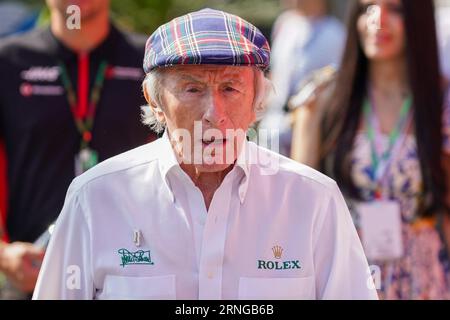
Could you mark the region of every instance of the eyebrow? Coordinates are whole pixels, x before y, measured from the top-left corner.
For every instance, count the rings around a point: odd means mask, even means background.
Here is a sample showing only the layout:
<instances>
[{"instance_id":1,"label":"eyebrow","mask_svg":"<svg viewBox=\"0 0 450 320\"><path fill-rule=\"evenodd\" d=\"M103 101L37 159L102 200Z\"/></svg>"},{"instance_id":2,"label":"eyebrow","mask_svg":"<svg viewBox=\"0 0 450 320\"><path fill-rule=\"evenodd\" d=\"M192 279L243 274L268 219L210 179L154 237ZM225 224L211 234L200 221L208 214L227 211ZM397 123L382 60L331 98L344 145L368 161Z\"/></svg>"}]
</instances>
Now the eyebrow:
<instances>
[{"instance_id":1,"label":"eyebrow","mask_svg":"<svg viewBox=\"0 0 450 320\"><path fill-rule=\"evenodd\" d=\"M188 74L181 74L181 79L183 80L197 82L202 82L198 79L197 79L194 77Z\"/></svg>"},{"instance_id":2,"label":"eyebrow","mask_svg":"<svg viewBox=\"0 0 450 320\"><path fill-rule=\"evenodd\" d=\"M180 76L182 80L187 81L189 81L199 83L203 83L200 79L196 78L193 76L189 74L181 74ZM243 85L243 81L237 78L232 78L234 79L230 79L223 82L228 83L236 83L240 85Z\"/></svg>"},{"instance_id":3,"label":"eyebrow","mask_svg":"<svg viewBox=\"0 0 450 320\"><path fill-rule=\"evenodd\" d=\"M237 83L238 85L242 85L245 83L239 79L232 79L230 80L225 82L228 83Z\"/></svg>"}]
</instances>

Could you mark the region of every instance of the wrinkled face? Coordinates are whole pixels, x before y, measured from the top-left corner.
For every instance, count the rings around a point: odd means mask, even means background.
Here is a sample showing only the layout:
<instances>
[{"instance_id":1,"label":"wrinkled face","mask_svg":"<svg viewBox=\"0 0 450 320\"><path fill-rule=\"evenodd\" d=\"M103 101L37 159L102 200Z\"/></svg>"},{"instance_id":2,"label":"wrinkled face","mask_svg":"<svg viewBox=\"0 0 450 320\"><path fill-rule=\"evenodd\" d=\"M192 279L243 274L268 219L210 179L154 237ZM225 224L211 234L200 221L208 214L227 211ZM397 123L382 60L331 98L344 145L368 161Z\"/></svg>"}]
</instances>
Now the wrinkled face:
<instances>
[{"instance_id":1,"label":"wrinkled face","mask_svg":"<svg viewBox=\"0 0 450 320\"><path fill-rule=\"evenodd\" d=\"M66 13L67 7L71 5L77 5L80 9L81 20L84 21L88 20L103 11L108 11L109 9L110 0L46 0L47 6L52 10L58 10L61 14L65 15Z\"/></svg>"},{"instance_id":2,"label":"wrinkled face","mask_svg":"<svg viewBox=\"0 0 450 320\"><path fill-rule=\"evenodd\" d=\"M363 51L369 60L381 61L394 59L403 56L405 49L405 35L403 13L403 7L400 0L360 0L361 12L357 22L357 27Z\"/></svg>"},{"instance_id":3,"label":"wrinkled face","mask_svg":"<svg viewBox=\"0 0 450 320\"><path fill-rule=\"evenodd\" d=\"M164 120L170 137L173 142L176 153L183 161L193 163L198 172L215 172L224 170L235 162L248 128L256 120L253 105L255 94L255 71L250 67L197 65L169 67L163 71L161 87L162 92L161 99Z\"/></svg>"}]
</instances>

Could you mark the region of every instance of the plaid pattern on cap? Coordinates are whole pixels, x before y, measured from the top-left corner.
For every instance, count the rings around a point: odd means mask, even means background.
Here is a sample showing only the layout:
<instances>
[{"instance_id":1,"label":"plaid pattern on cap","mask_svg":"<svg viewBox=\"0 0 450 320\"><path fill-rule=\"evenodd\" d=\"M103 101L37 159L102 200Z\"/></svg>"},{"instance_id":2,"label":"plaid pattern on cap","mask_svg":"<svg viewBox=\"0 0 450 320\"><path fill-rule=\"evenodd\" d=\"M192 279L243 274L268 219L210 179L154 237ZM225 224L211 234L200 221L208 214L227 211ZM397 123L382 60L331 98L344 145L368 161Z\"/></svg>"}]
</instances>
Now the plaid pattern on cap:
<instances>
[{"instance_id":1,"label":"plaid pattern on cap","mask_svg":"<svg viewBox=\"0 0 450 320\"><path fill-rule=\"evenodd\" d=\"M143 67L146 74L156 67L165 67L174 65L197 64L208 64L242 66L257 66L264 71L269 67L270 49L267 39L255 26L235 15L208 8L179 17L159 27L147 40Z\"/></svg>"}]
</instances>

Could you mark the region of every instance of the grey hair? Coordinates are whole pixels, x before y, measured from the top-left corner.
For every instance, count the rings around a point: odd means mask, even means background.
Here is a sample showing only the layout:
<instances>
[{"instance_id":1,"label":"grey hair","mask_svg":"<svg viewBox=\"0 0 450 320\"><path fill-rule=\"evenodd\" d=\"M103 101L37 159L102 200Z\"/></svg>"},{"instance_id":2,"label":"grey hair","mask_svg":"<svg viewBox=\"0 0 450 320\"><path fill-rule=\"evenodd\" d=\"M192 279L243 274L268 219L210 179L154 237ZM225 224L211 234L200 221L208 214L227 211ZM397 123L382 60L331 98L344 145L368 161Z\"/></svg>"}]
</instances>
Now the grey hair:
<instances>
[{"instance_id":1,"label":"grey hair","mask_svg":"<svg viewBox=\"0 0 450 320\"><path fill-rule=\"evenodd\" d=\"M145 91L150 98L156 105L157 111L162 111L161 94L162 72L160 69L155 69L150 72L146 74L142 84L142 89L145 94ZM163 132L165 128L165 123L162 122L157 118L155 113L149 105L145 105L141 107L141 117L142 123L148 126L152 130L157 133Z\"/></svg>"},{"instance_id":2,"label":"grey hair","mask_svg":"<svg viewBox=\"0 0 450 320\"><path fill-rule=\"evenodd\" d=\"M266 78L263 72L254 66L254 79L255 97L254 95L253 105L257 121L261 120L265 113L267 105L267 102L269 95L273 90L273 86L270 80ZM161 69L155 69L145 75L142 85L142 90L147 93L147 94L156 105L156 111L163 111L163 108L161 100L161 88L163 77L163 73ZM159 133L163 132L165 128L165 123L160 121L156 115L154 110L148 105L141 106L141 115L142 123L151 128L154 132Z\"/></svg>"}]
</instances>

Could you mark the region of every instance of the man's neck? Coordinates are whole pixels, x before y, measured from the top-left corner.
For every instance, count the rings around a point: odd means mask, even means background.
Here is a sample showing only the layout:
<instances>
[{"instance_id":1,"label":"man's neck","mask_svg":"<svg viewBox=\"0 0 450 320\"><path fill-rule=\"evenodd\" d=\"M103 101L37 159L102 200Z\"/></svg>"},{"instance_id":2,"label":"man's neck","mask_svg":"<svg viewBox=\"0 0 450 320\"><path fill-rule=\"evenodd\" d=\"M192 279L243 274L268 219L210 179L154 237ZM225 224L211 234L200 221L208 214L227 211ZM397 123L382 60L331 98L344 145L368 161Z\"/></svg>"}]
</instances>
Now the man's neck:
<instances>
[{"instance_id":1,"label":"man's neck","mask_svg":"<svg viewBox=\"0 0 450 320\"><path fill-rule=\"evenodd\" d=\"M66 17L61 13L56 11L51 13L51 30L55 37L70 49L76 52L88 52L97 47L107 36L110 30L109 15L108 11L102 12L86 21L82 20L80 29L68 29L66 25Z\"/></svg>"},{"instance_id":2,"label":"man's neck","mask_svg":"<svg viewBox=\"0 0 450 320\"><path fill-rule=\"evenodd\" d=\"M226 175L232 170L233 166L231 165L226 169L222 171L214 172L200 172L192 165L183 165L182 163L181 167L186 173L197 187L199 188L202 193L205 203L207 210L209 209L213 197L215 192L219 188L223 181Z\"/></svg>"}]
</instances>

